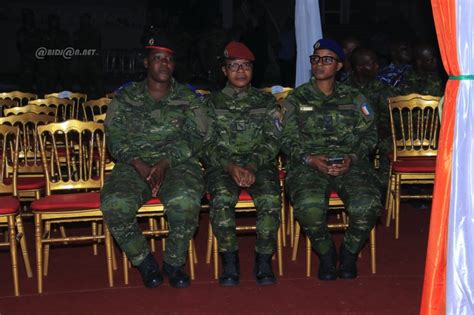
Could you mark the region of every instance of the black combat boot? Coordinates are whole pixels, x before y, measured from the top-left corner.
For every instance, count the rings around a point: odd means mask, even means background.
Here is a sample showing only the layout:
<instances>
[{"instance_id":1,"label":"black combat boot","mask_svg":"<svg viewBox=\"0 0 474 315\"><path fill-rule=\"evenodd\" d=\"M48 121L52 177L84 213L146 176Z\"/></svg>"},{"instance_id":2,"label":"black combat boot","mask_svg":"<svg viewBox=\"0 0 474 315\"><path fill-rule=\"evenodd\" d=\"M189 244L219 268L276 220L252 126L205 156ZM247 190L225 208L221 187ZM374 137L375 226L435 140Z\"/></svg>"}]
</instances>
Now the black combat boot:
<instances>
[{"instance_id":1,"label":"black combat boot","mask_svg":"<svg viewBox=\"0 0 474 315\"><path fill-rule=\"evenodd\" d=\"M185 288L189 286L190 284L190 278L184 271L184 265L180 266L173 266L165 262L163 264L163 270L166 276L169 277L169 281L171 286L175 288Z\"/></svg>"},{"instance_id":2,"label":"black combat boot","mask_svg":"<svg viewBox=\"0 0 474 315\"><path fill-rule=\"evenodd\" d=\"M231 287L239 285L240 270L239 257L238 250L233 252L228 252L218 253L221 257L222 267L223 269L222 274L219 279L219 285L226 287Z\"/></svg>"},{"instance_id":3,"label":"black combat boot","mask_svg":"<svg viewBox=\"0 0 474 315\"><path fill-rule=\"evenodd\" d=\"M356 278L358 273L357 270L357 266L356 264L358 256L357 254L354 254L346 249L344 245L343 243L340 248L339 257L339 262L340 260L338 274L339 278L346 279L351 279Z\"/></svg>"},{"instance_id":4,"label":"black combat boot","mask_svg":"<svg viewBox=\"0 0 474 315\"><path fill-rule=\"evenodd\" d=\"M159 286L163 281L163 277L160 271L159 266L151 252L137 267L141 275L145 287L150 288L155 288Z\"/></svg>"},{"instance_id":5,"label":"black combat boot","mask_svg":"<svg viewBox=\"0 0 474 315\"><path fill-rule=\"evenodd\" d=\"M272 254L264 254L256 253L255 265L254 272L256 281L258 285L270 285L276 283L276 279L274 274L272 270Z\"/></svg>"},{"instance_id":6,"label":"black combat boot","mask_svg":"<svg viewBox=\"0 0 474 315\"><path fill-rule=\"evenodd\" d=\"M337 273L336 269L337 263L337 255L334 243L332 243L331 247L326 253L322 255L318 253L319 259L318 279L325 281L332 280L337 280Z\"/></svg>"}]
</instances>

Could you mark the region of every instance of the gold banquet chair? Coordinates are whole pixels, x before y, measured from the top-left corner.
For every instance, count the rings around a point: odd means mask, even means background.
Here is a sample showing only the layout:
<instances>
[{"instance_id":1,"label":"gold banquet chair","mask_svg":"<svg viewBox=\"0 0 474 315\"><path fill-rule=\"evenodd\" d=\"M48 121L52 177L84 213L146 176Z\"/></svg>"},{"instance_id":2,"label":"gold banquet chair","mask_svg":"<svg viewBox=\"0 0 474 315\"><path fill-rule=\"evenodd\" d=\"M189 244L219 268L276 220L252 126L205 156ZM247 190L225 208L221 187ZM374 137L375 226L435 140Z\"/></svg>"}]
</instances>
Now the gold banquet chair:
<instances>
[{"instance_id":1,"label":"gold banquet chair","mask_svg":"<svg viewBox=\"0 0 474 315\"><path fill-rule=\"evenodd\" d=\"M64 98L48 97L50 98L40 99L34 100L29 102L28 105L44 106L52 108L56 108L56 121L59 122L65 121L71 119L76 119L77 115L77 107L73 100L68 99Z\"/></svg>"},{"instance_id":2,"label":"gold banquet chair","mask_svg":"<svg viewBox=\"0 0 474 315\"><path fill-rule=\"evenodd\" d=\"M262 88L261 91L266 92L271 94L275 97L278 102L280 102L286 98L289 93L294 89L290 87L284 87L277 85L275 86Z\"/></svg>"},{"instance_id":3,"label":"gold banquet chair","mask_svg":"<svg viewBox=\"0 0 474 315\"><path fill-rule=\"evenodd\" d=\"M32 105L27 105L18 107L14 107L7 109L4 110L5 117L6 116L15 115L19 115L27 113L42 114L49 115L55 118L56 120L57 112L57 108L55 107L42 106L31 104Z\"/></svg>"},{"instance_id":4,"label":"gold banquet chair","mask_svg":"<svg viewBox=\"0 0 474 315\"><path fill-rule=\"evenodd\" d=\"M18 296L20 292L19 283L17 252L17 242L19 242L27 275L30 279L33 276L30 264L21 216L19 211L20 207L20 203L17 197L16 182L16 168L15 166L13 174L6 174L9 164L17 165L18 157L19 129L15 127L2 125L0 127L0 145L2 166L0 168L0 230L7 229L6 242L0 242L0 247L5 247L9 248L14 291L15 296Z\"/></svg>"},{"instance_id":5,"label":"gold banquet chair","mask_svg":"<svg viewBox=\"0 0 474 315\"><path fill-rule=\"evenodd\" d=\"M414 195L402 194L401 189L402 185L425 185L434 183L440 124L438 110L440 97L416 94L405 95L389 98L390 121L391 125L393 153L393 159L390 171L387 199L388 212L386 225L389 226L393 217L395 221L395 238L399 239L400 203L400 199L427 199L432 198L431 194Z\"/></svg>"},{"instance_id":6,"label":"gold banquet chair","mask_svg":"<svg viewBox=\"0 0 474 315\"><path fill-rule=\"evenodd\" d=\"M219 261L218 248L218 242L212 231L212 227L211 222L209 222L208 233L208 241L206 259L206 263L210 263L211 255L212 252L214 271L214 278L218 279L219 270L219 266L218 259ZM252 198L250 194L246 190L242 190L239 196L239 198L235 207L235 211L236 215L239 214L256 213L256 208ZM277 242L276 255L278 266L278 273L281 277L283 274L282 242L282 233L285 233L280 226L277 233ZM237 224L236 229L237 232L242 231L256 231L256 225L241 225ZM207 197L209 201L213 198L209 193Z\"/></svg>"},{"instance_id":7,"label":"gold banquet chair","mask_svg":"<svg viewBox=\"0 0 474 315\"><path fill-rule=\"evenodd\" d=\"M347 215L344 212L344 204L336 192L330 192L328 211L336 214L337 216L338 222L334 222L328 223L328 229L331 231L345 231L349 227ZM371 270L372 274L376 274L376 232L375 227L370 231L369 243L371 259ZM295 222L294 235L294 243L292 255L292 261L296 260L300 236L301 228L298 222ZM312 251L311 242L307 236L306 239L306 276L311 277L311 259ZM293 211L292 207L289 211Z\"/></svg>"},{"instance_id":8,"label":"gold banquet chair","mask_svg":"<svg viewBox=\"0 0 474 315\"><path fill-rule=\"evenodd\" d=\"M87 100L87 94L78 92L62 91L63 92L58 92L46 94L44 96L45 100L47 98L56 98L72 100L74 104L74 112L72 112L70 117L63 120L72 119L81 119L80 115L82 115L82 104L84 104Z\"/></svg>"},{"instance_id":9,"label":"gold banquet chair","mask_svg":"<svg viewBox=\"0 0 474 315\"><path fill-rule=\"evenodd\" d=\"M4 110L7 109L14 107L18 107L19 106L19 102L18 100L4 99L0 99L0 117L3 117L4 115Z\"/></svg>"},{"instance_id":10,"label":"gold banquet chair","mask_svg":"<svg viewBox=\"0 0 474 315\"><path fill-rule=\"evenodd\" d=\"M31 206L34 215L36 255L37 259L38 292L43 293L43 276L47 276L50 245L61 243L65 245L78 242L91 241L96 244L105 238L106 243L107 268L109 279L109 285L113 287L111 244L107 242L108 229L105 229L105 236L97 232L97 223L103 224L102 215L100 208L100 194L99 189L103 186L104 174L105 142L104 129L102 125L94 122L82 122L75 119L60 123L54 123L38 127L43 166L45 170L46 182L46 196L32 202ZM51 228L51 224L69 224L92 223L92 233L72 236L55 236ZM58 146L59 142L66 146Z\"/></svg>"},{"instance_id":11,"label":"gold banquet chair","mask_svg":"<svg viewBox=\"0 0 474 315\"><path fill-rule=\"evenodd\" d=\"M55 117L43 114L26 113L24 114L16 115L0 118L0 124L6 124L12 126L18 127L20 132L19 151L18 163L16 164L18 177L17 184L18 195L22 201L28 200L39 199L46 186L46 182L44 174L43 164L41 158L39 139L37 133L38 126L54 122ZM8 165L9 172L13 173L14 165Z\"/></svg>"},{"instance_id":12,"label":"gold banquet chair","mask_svg":"<svg viewBox=\"0 0 474 315\"><path fill-rule=\"evenodd\" d=\"M90 100L84 103L82 107L83 109L83 120L86 121L96 121L94 116L105 114L108 106L112 100L109 98L101 98L94 100Z\"/></svg>"},{"instance_id":13,"label":"gold banquet chair","mask_svg":"<svg viewBox=\"0 0 474 315\"><path fill-rule=\"evenodd\" d=\"M19 105L20 106L25 105L31 100L37 99L39 95L32 93L16 91L11 91L13 92L6 92L0 93L0 99L4 99L17 100Z\"/></svg>"}]
</instances>

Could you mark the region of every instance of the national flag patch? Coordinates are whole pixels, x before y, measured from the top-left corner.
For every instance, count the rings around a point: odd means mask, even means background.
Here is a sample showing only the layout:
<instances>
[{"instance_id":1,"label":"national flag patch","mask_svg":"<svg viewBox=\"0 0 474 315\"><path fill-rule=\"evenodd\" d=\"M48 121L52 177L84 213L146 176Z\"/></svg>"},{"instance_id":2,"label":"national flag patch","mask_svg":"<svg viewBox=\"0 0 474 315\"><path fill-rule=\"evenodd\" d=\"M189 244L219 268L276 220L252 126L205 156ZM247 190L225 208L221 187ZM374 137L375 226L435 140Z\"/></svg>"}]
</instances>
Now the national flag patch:
<instances>
[{"instance_id":1,"label":"national flag patch","mask_svg":"<svg viewBox=\"0 0 474 315\"><path fill-rule=\"evenodd\" d=\"M361 109L362 113L366 116L370 116L371 114L370 108L368 104L367 103L363 103L365 104L362 104Z\"/></svg>"}]
</instances>

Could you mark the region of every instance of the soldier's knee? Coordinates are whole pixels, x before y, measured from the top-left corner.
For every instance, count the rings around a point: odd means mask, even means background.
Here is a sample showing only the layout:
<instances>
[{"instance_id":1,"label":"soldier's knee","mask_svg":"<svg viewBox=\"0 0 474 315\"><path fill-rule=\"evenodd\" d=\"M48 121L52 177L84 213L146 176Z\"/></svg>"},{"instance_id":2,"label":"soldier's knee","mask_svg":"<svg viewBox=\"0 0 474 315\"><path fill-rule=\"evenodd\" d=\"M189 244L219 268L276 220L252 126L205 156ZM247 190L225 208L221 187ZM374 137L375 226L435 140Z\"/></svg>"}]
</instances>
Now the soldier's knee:
<instances>
[{"instance_id":1,"label":"soldier's knee","mask_svg":"<svg viewBox=\"0 0 474 315\"><path fill-rule=\"evenodd\" d=\"M135 218L138 207L137 202L131 198L125 198L122 194L118 193L109 193L111 194L101 195L101 210L106 218L115 218L120 219L126 221Z\"/></svg>"}]
</instances>

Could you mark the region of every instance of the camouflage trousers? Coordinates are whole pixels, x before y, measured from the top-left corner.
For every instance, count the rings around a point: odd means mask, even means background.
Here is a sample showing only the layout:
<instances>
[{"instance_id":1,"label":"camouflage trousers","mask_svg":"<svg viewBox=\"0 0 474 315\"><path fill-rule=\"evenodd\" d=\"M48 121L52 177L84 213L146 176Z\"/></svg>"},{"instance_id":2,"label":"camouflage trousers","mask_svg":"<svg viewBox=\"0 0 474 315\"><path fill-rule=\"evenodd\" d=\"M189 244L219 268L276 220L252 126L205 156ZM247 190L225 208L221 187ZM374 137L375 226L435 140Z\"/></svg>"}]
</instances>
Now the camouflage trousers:
<instances>
[{"instance_id":1,"label":"camouflage trousers","mask_svg":"<svg viewBox=\"0 0 474 315\"><path fill-rule=\"evenodd\" d=\"M136 216L138 209L151 198L151 189L131 165L117 163L110 175L106 177L105 183L101 191L101 210L108 228L120 247L126 254L134 266L138 266L150 252L145 238L137 222ZM168 169L158 195L165 208L165 212L169 226L169 231L164 261L173 266L180 266L185 264L188 246L197 228L202 196L204 191L204 185L201 168L198 164L184 164Z\"/></svg>"},{"instance_id":2,"label":"camouflage trousers","mask_svg":"<svg viewBox=\"0 0 474 315\"><path fill-rule=\"evenodd\" d=\"M380 157L379 162L379 168L376 175L380 183L379 185L384 194L387 187L389 178L390 167L390 163L389 154L392 150L392 143L390 138L386 138L379 141L377 145L379 152Z\"/></svg>"},{"instance_id":3,"label":"camouflage trousers","mask_svg":"<svg viewBox=\"0 0 474 315\"><path fill-rule=\"evenodd\" d=\"M361 165L353 165L347 173L338 177L334 177L323 174L305 165L300 165L289 170L286 183L294 209L294 214L303 230L311 241L313 249L320 254L325 254L330 248L332 241L327 226L327 213L330 191L336 191L344 203L346 212L349 217L349 226L344 237L344 245L351 253L357 253L361 250L370 234L371 230L374 226L382 208L380 197L380 193L374 173L373 167L368 162Z\"/></svg>"},{"instance_id":4,"label":"camouflage trousers","mask_svg":"<svg viewBox=\"0 0 474 315\"><path fill-rule=\"evenodd\" d=\"M206 180L208 191L212 197L210 204L210 218L214 234L215 234L218 241L219 252L230 252L238 250L236 231L235 206L238 200L241 189L234 181L229 173L221 169L210 169L206 175ZM255 251L261 254L273 254L276 248L277 234L280 223L280 214L281 208L278 172L276 168L264 168L257 171L255 183L246 190L252 197L256 207L257 218L256 219L256 230L257 238Z\"/></svg>"}]
</instances>

